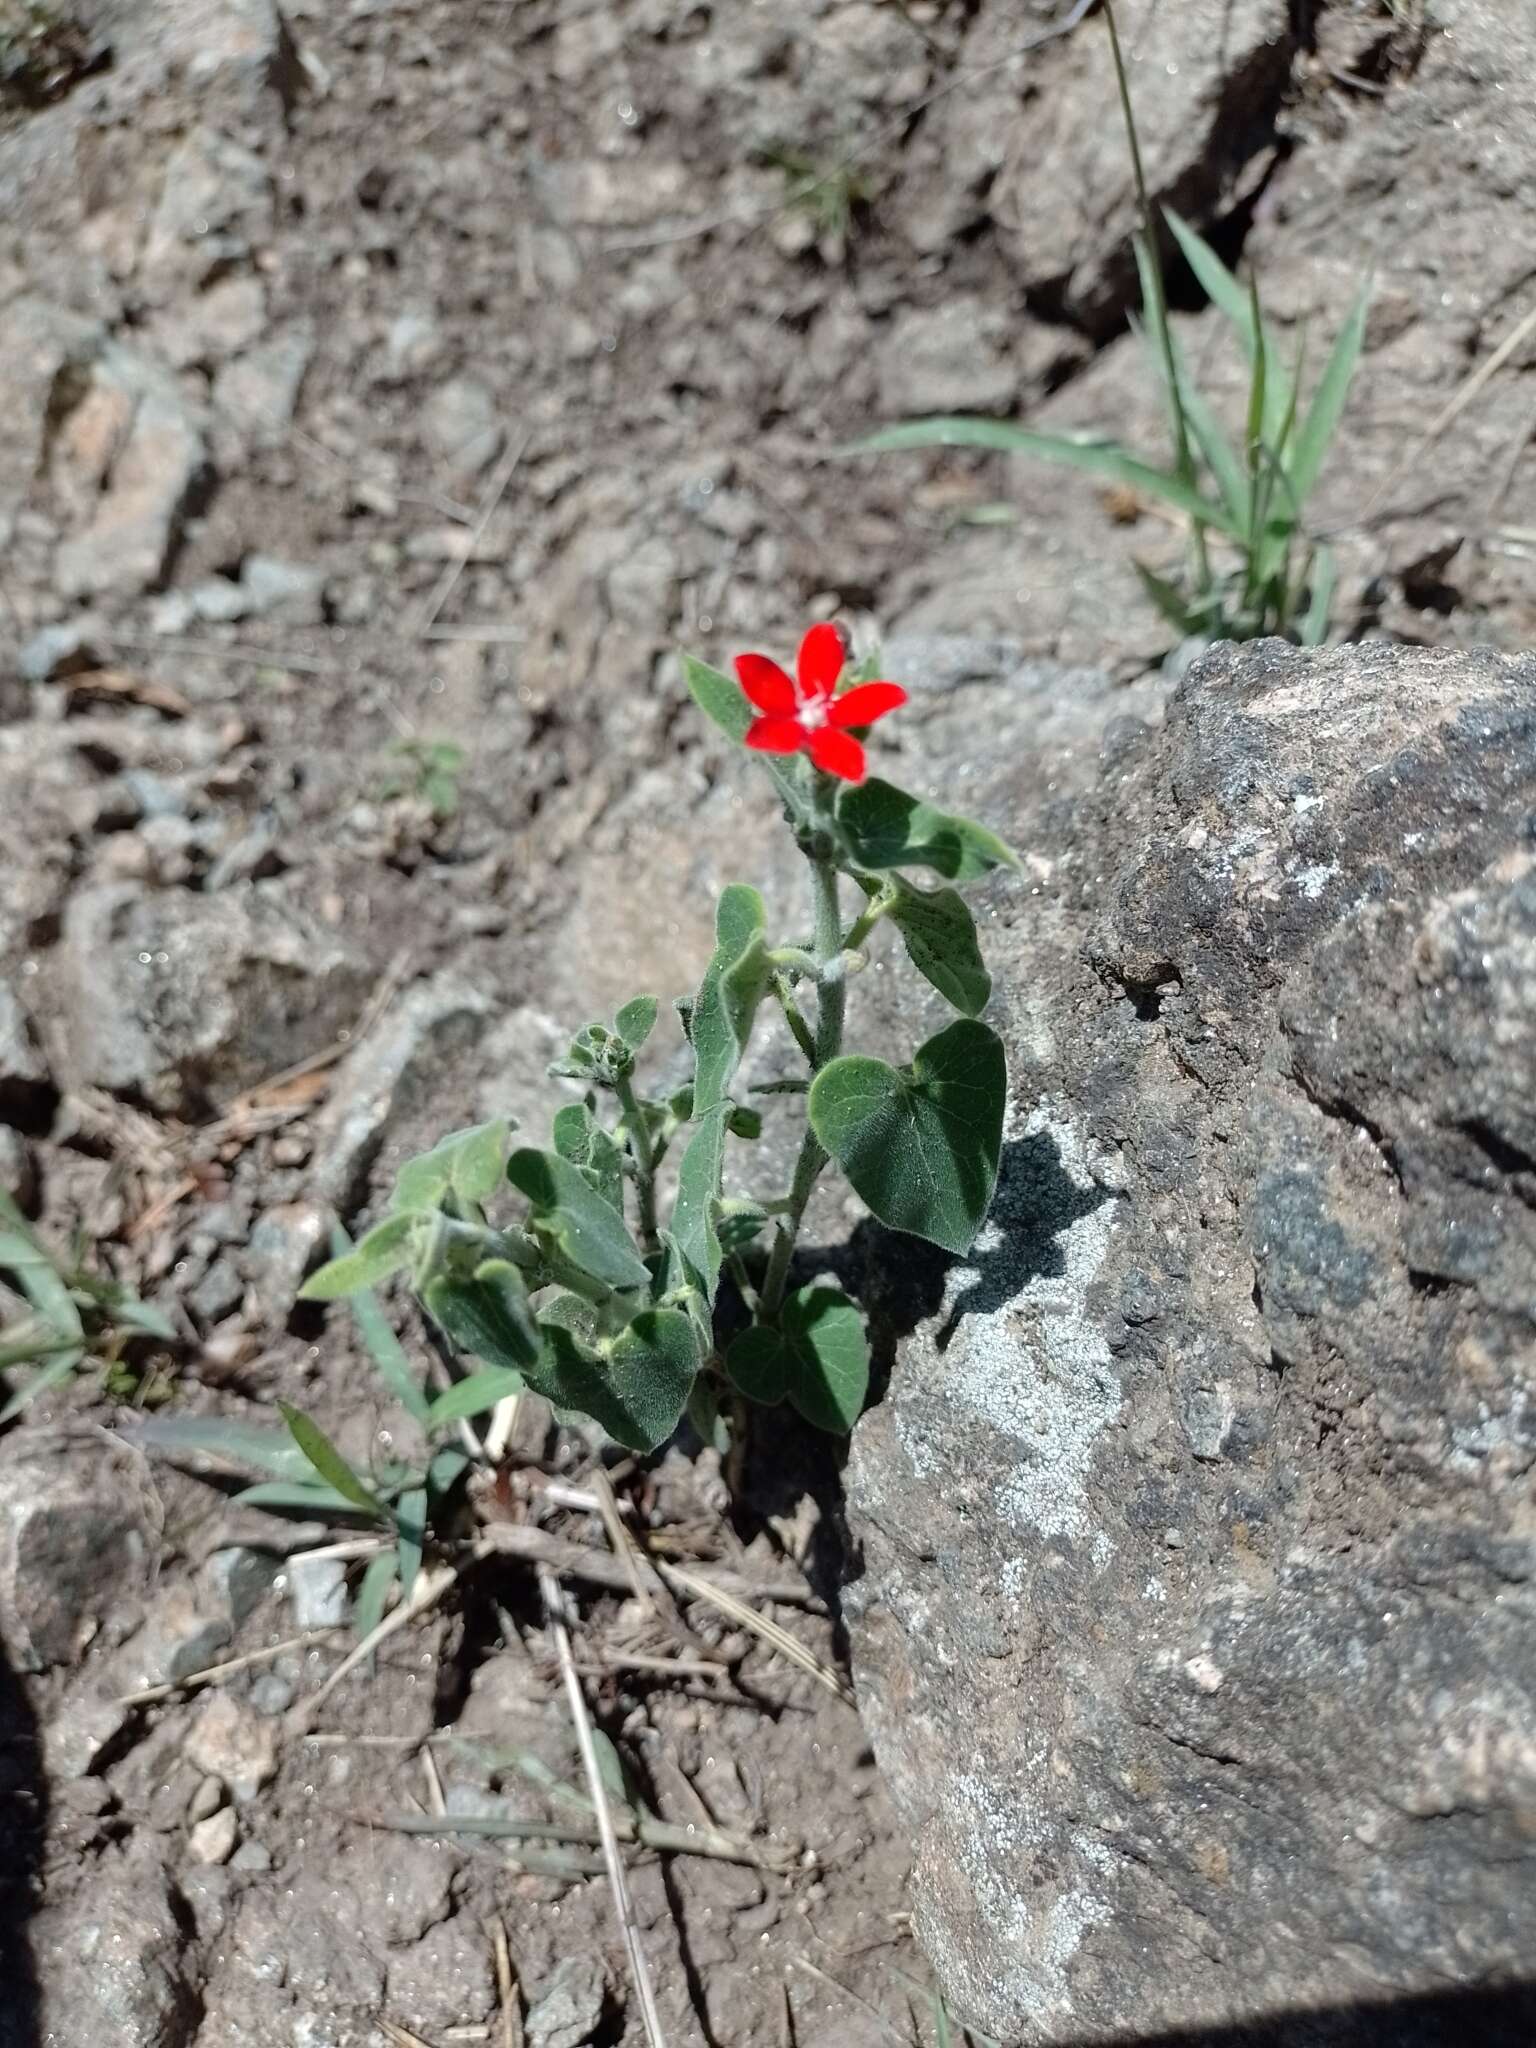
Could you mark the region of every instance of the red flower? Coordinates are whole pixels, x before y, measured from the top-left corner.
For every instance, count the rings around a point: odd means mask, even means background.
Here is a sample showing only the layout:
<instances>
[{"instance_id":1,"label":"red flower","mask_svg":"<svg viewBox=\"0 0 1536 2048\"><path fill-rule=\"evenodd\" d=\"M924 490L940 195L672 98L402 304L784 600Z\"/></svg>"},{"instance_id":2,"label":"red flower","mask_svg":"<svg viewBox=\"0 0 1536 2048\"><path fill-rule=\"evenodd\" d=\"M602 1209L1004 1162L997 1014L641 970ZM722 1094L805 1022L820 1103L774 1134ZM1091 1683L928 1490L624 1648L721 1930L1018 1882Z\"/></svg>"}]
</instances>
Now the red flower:
<instances>
[{"instance_id":1,"label":"red flower","mask_svg":"<svg viewBox=\"0 0 1536 2048\"><path fill-rule=\"evenodd\" d=\"M774 754L808 753L815 767L854 784L863 780L866 772L865 750L849 728L866 728L906 701L906 692L897 684L881 680L858 685L839 696L834 694L847 660L844 639L836 625L825 623L812 626L801 641L797 663L798 684L771 658L751 653L736 657L735 667L742 689L759 714L744 737L747 747Z\"/></svg>"}]
</instances>

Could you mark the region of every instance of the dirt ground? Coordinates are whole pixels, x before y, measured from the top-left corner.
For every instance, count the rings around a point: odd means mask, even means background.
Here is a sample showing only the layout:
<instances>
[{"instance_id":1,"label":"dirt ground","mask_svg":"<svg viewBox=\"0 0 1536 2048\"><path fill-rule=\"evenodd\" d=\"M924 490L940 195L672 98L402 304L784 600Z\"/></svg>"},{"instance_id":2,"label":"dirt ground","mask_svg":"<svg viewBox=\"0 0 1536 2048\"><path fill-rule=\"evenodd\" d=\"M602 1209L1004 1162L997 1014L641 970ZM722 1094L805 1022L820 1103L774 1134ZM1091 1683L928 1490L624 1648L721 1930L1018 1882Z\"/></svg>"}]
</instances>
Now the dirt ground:
<instances>
[{"instance_id":1,"label":"dirt ground","mask_svg":"<svg viewBox=\"0 0 1536 2048\"><path fill-rule=\"evenodd\" d=\"M570 1723L527 1568L486 1569L336 1692L313 1737L292 1736L292 1711L341 1659L332 1585L284 1563L320 1536L226 1504L223 1488L139 1447L136 1410L266 1419L276 1396L301 1402L364 1464L404 1436L345 1319L293 1305L332 1214L363 1224L401 1160L451 1126L512 1107L532 1126L560 1096L543 1071L567 1027L647 986L669 997L697 979L721 881L761 871L771 824L685 702L673 650L786 649L809 617L837 613L863 632L964 632L1138 678L1168 650L1127 568L1124 517L1090 486L973 455L847 462L834 451L883 420L964 408L1154 433L1131 339L1124 160L1102 96L1102 26L1043 0L743 0L731 10L670 0L292 0L107 0L35 11L0 2L49 38L6 60L0 114L0 383L9 423L0 491L0 1178L43 1230L168 1309L179 1340L50 1393L3 1440L16 1528L45 1502L57 1580L12 1558L0 1602L62 1610L63 1643L0 1684L23 1875L7 1908L32 1951L4 2048L105 2040L223 2048L504 2040L491 1927L504 1925L532 2048L642 2040L602 1876L518 1872L495 1840L389 1831L390 1817L548 1816L510 1752L575 1772ZM731 1675L668 1674L643 1660L691 1654L641 1601L578 1587L577 1648L595 1713L665 1820L746 1836L765 1868L673 1855L636 1860L634 1903L672 2042L727 2048L935 2037L904 1909L905 1853L853 1710L813 1675L695 1602L688 1623ZM1144 6L1130 14L1159 186L1237 255L1262 250L1284 318L1337 319L1352 180L1417 121L1430 30L1408 4ZM1329 516L1344 526L1340 629L1518 644L1532 629L1529 376L1512 374L1469 407L1430 494L1398 490L1396 460L1526 310L1531 282L1513 248L1479 297L1426 262L1388 280ZM616 1478L644 1528L795 1599L761 1603L835 1672L845 1555L832 1450L773 1426L734 1500L697 1446ZM510 1513L600 1547L600 1523L531 1492ZM530 1435L527 1468L579 1480L588 1452ZM420 750L459 747L451 801L433 801ZM1172 541L1140 508L1131 541L1156 556ZM251 1658L207 1687L187 1674Z\"/></svg>"}]
</instances>

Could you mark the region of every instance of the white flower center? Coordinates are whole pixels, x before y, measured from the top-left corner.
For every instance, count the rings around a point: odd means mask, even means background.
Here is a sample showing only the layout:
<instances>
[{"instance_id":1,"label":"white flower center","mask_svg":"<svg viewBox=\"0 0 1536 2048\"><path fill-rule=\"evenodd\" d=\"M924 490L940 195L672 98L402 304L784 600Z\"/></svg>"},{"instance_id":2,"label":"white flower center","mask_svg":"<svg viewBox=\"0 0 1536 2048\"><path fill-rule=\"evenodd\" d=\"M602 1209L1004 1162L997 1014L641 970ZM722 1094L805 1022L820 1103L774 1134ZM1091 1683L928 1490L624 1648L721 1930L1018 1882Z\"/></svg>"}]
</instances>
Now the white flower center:
<instances>
[{"instance_id":1,"label":"white flower center","mask_svg":"<svg viewBox=\"0 0 1536 2048\"><path fill-rule=\"evenodd\" d=\"M828 725L829 701L819 694L812 694L802 702L798 715L800 724L808 730L816 730Z\"/></svg>"}]
</instances>

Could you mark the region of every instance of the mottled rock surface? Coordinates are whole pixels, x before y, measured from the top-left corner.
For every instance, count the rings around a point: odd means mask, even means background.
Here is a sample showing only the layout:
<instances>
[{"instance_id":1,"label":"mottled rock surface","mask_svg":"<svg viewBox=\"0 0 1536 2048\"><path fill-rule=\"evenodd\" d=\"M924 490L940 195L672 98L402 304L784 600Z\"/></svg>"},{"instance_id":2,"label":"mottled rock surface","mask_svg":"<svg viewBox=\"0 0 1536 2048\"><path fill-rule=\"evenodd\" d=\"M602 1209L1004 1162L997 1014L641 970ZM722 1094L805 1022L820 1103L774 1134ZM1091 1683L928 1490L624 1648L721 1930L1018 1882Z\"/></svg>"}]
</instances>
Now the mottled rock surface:
<instances>
[{"instance_id":1,"label":"mottled rock surface","mask_svg":"<svg viewBox=\"0 0 1536 2048\"><path fill-rule=\"evenodd\" d=\"M1107 728L1096 781L1080 759L1049 801L1006 761L985 772L990 794L1041 885L994 944L1016 1119L995 1216L977 1258L946 1276L941 1306L901 1348L888 1400L857 1431L850 1494L867 1570L855 1593L856 1671L876 1746L916 1836L919 1926L959 2010L1009 2041L1102 2041L1519 1976L1536 1895L1536 1527L1531 1514L1536 1288L1536 662L1368 646L1311 657L1268 643L1209 654L1179 688L1160 732L1124 719ZM1300 2018L1276 2039L1319 2039Z\"/></svg>"}]
</instances>

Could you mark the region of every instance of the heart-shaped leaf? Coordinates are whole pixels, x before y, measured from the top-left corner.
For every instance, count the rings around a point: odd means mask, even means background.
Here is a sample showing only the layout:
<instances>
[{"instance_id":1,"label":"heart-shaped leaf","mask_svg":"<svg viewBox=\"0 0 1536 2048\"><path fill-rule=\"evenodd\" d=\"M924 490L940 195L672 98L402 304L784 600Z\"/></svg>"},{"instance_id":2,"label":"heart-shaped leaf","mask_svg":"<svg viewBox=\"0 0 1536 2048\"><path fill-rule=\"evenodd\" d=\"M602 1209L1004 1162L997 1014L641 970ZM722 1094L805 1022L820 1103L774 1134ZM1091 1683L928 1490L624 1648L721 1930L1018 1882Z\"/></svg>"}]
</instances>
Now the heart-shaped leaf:
<instances>
[{"instance_id":1,"label":"heart-shaped leaf","mask_svg":"<svg viewBox=\"0 0 1536 2048\"><path fill-rule=\"evenodd\" d=\"M974 918L956 889L923 890L895 875L896 901L886 913L902 935L909 958L920 973L952 1006L967 1016L979 1015L989 999L992 982L981 955Z\"/></svg>"},{"instance_id":2,"label":"heart-shaped leaf","mask_svg":"<svg viewBox=\"0 0 1536 2048\"><path fill-rule=\"evenodd\" d=\"M1001 1040L986 1025L962 1018L921 1046L908 1069L899 1070L872 1056L847 1056L833 1061L816 1076L808 1102L814 1133L877 1218L891 1228L916 1234L960 1256L969 1250L990 1205L997 1175L1006 1102L1006 1064Z\"/></svg>"},{"instance_id":3,"label":"heart-shaped leaf","mask_svg":"<svg viewBox=\"0 0 1536 2048\"><path fill-rule=\"evenodd\" d=\"M560 1409L575 1410L597 1422L616 1441L635 1451L648 1452L668 1438L682 1416L701 1359L692 1324L687 1316L672 1308L643 1311L613 1343L605 1357L587 1348L568 1329L556 1324L544 1324L545 1350L538 1369L529 1375L528 1384Z\"/></svg>"},{"instance_id":4,"label":"heart-shaped leaf","mask_svg":"<svg viewBox=\"0 0 1536 2048\"><path fill-rule=\"evenodd\" d=\"M514 1152L507 1165L507 1177L531 1203L535 1228L551 1240L572 1264L604 1285L619 1290L646 1287L650 1277L619 1211L592 1186L579 1168L557 1154L526 1148Z\"/></svg>"},{"instance_id":5,"label":"heart-shaped leaf","mask_svg":"<svg viewBox=\"0 0 1536 2048\"><path fill-rule=\"evenodd\" d=\"M393 1209L418 1211L439 1208L450 1191L463 1203L482 1204L495 1192L501 1181L513 1120L502 1118L449 1134L427 1153L407 1162L399 1172L392 1202Z\"/></svg>"},{"instance_id":6,"label":"heart-shaped leaf","mask_svg":"<svg viewBox=\"0 0 1536 2048\"><path fill-rule=\"evenodd\" d=\"M777 1329L757 1325L741 1334L730 1346L724 1363L731 1380L748 1398L771 1405L786 1398L812 1425L832 1433L847 1434L860 1414L868 1390L869 1354L864 1319L856 1305L836 1287L816 1284L796 1291L785 1300Z\"/></svg>"},{"instance_id":7,"label":"heart-shaped leaf","mask_svg":"<svg viewBox=\"0 0 1536 2048\"><path fill-rule=\"evenodd\" d=\"M950 881L973 881L1000 867L1018 868L1018 857L996 834L970 820L949 814L876 777L844 788L838 802L837 819L856 865L881 871L915 865L933 869Z\"/></svg>"},{"instance_id":8,"label":"heart-shaped leaf","mask_svg":"<svg viewBox=\"0 0 1536 2048\"><path fill-rule=\"evenodd\" d=\"M521 1274L508 1260L484 1260L469 1277L443 1273L429 1281L422 1296L430 1313L454 1342L488 1364L516 1371L531 1366L540 1356L540 1337Z\"/></svg>"},{"instance_id":9,"label":"heart-shaped leaf","mask_svg":"<svg viewBox=\"0 0 1536 2048\"><path fill-rule=\"evenodd\" d=\"M771 971L765 940L765 914L761 895L745 885L732 884L722 892L716 918L717 946L691 1010L690 1035L695 1057L693 1113L700 1120L724 1101L750 1033L756 1010L770 983Z\"/></svg>"}]
</instances>

